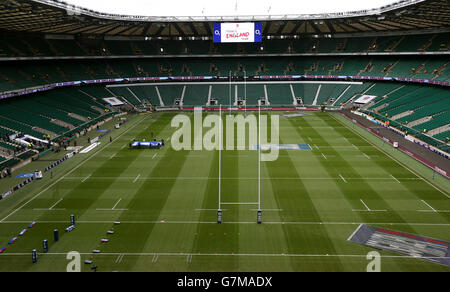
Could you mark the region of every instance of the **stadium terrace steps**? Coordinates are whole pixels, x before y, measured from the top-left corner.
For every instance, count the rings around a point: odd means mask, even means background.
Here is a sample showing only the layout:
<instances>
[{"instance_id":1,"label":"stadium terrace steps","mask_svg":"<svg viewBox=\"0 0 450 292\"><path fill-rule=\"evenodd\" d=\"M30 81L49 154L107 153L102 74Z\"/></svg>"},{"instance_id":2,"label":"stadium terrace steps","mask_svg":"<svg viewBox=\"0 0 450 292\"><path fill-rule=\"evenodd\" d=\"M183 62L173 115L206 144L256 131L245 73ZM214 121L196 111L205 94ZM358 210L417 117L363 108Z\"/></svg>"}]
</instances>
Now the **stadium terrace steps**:
<instances>
[{"instance_id":1,"label":"stadium terrace steps","mask_svg":"<svg viewBox=\"0 0 450 292\"><path fill-rule=\"evenodd\" d=\"M141 85L139 86L131 86L127 87L143 102L147 101L151 103L150 104L158 106L160 105L160 101L154 86L151 86ZM109 87L110 91L113 87Z\"/></svg>"},{"instance_id":2,"label":"stadium terrace steps","mask_svg":"<svg viewBox=\"0 0 450 292\"><path fill-rule=\"evenodd\" d=\"M318 104L322 104L336 101L339 96L344 92L349 85L347 84L336 84L332 85L324 84L322 86L321 93L318 100Z\"/></svg>"},{"instance_id":3,"label":"stadium terrace steps","mask_svg":"<svg viewBox=\"0 0 450 292\"><path fill-rule=\"evenodd\" d=\"M394 92L403 86L395 83L377 83L372 87L364 94L369 95L373 95L378 97L382 97L390 94Z\"/></svg>"},{"instance_id":4,"label":"stadium terrace steps","mask_svg":"<svg viewBox=\"0 0 450 292\"><path fill-rule=\"evenodd\" d=\"M394 101L408 95L412 93L420 88L419 86L408 86L391 93L385 98L374 104L370 109L379 110L381 105L388 104L392 101ZM387 106L383 106L383 108L385 107Z\"/></svg>"},{"instance_id":5,"label":"stadium terrace steps","mask_svg":"<svg viewBox=\"0 0 450 292\"><path fill-rule=\"evenodd\" d=\"M338 104L344 104L346 103L357 95L362 93L366 91L369 87L373 85L373 83L368 82L370 83L356 84L352 84L350 88L343 93L336 102Z\"/></svg>"},{"instance_id":6,"label":"stadium terrace steps","mask_svg":"<svg viewBox=\"0 0 450 292\"><path fill-rule=\"evenodd\" d=\"M0 115L9 118L13 120L19 121L29 125L30 126L39 128L49 132L58 133L62 133L65 129L62 127L55 124L51 123L49 119L34 113L30 111L23 110L22 108L16 107L11 105L11 101L7 101L2 103L0 109Z\"/></svg>"},{"instance_id":7,"label":"stadium terrace steps","mask_svg":"<svg viewBox=\"0 0 450 292\"><path fill-rule=\"evenodd\" d=\"M92 98L93 99L95 99L100 98L98 99L104 98L108 98L113 96L103 87L82 87L84 88L80 88L78 91Z\"/></svg>"},{"instance_id":8,"label":"stadium terrace steps","mask_svg":"<svg viewBox=\"0 0 450 292\"><path fill-rule=\"evenodd\" d=\"M57 136L59 135L57 134L61 134L64 132L62 131L58 133L53 132L43 128L38 127L34 126L36 127L32 127L33 129L34 130L44 134L49 135L50 135L52 139L53 138ZM42 134L41 135L42 137Z\"/></svg>"},{"instance_id":9,"label":"stadium terrace steps","mask_svg":"<svg viewBox=\"0 0 450 292\"><path fill-rule=\"evenodd\" d=\"M448 51L449 49L450 42L448 40L448 34L438 34L433 37L432 42L427 49L427 51Z\"/></svg>"},{"instance_id":10,"label":"stadium terrace steps","mask_svg":"<svg viewBox=\"0 0 450 292\"><path fill-rule=\"evenodd\" d=\"M141 105L142 103L137 99L135 94L131 91L130 91L129 87L110 87L109 89L117 96L119 96L127 100L130 104L135 105Z\"/></svg>"},{"instance_id":11,"label":"stadium terrace steps","mask_svg":"<svg viewBox=\"0 0 450 292\"><path fill-rule=\"evenodd\" d=\"M423 35L410 35L403 37L397 46L396 45L395 51L403 52L406 51L418 51L422 49L422 51L429 42L432 37L432 36L425 34Z\"/></svg>"},{"instance_id":12,"label":"stadium terrace steps","mask_svg":"<svg viewBox=\"0 0 450 292\"><path fill-rule=\"evenodd\" d=\"M258 105L259 103L258 104L259 99L264 98L265 98L264 85L265 84L247 84L246 89L245 91L245 87L244 84L238 84L240 85L236 85L238 89L237 91L238 97L237 95L238 99L243 99L247 98L247 105Z\"/></svg>"},{"instance_id":13,"label":"stadium terrace steps","mask_svg":"<svg viewBox=\"0 0 450 292\"><path fill-rule=\"evenodd\" d=\"M0 147L4 148L8 150L17 150L19 147L17 145L9 143L4 141L0 141Z\"/></svg>"},{"instance_id":14,"label":"stadium terrace steps","mask_svg":"<svg viewBox=\"0 0 450 292\"><path fill-rule=\"evenodd\" d=\"M75 113L68 113L68 117L69 116L75 119L80 120L84 122L88 122L89 120L89 119L83 116L79 115Z\"/></svg>"},{"instance_id":15,"label":"stadium terrace steps","mask_svg":"<svg viewBox=\"0 0 450 292\"><path fill-rule=\"evenodd\" d=\"M395 120L394 121L406 116L407 116L413 113L415 111L409 110L411 111L407 111L396 115L391 117L391 120Z\"/></svg>"},{"instance_id":16,"label":"stadium terrace steps","mask_svg":"<svg viewBox=\"0 0 450 292\"><path fill-rule=\"evenodd\" d=\"M389 102L388 106L378 111L381 113L387 113L389 117L391 115L389 112L407 104L411 104L411 103L423 101L425 96L431 96L436 93L432 88L422 87L424 88L420 88L409 94L391 101Z\"/></svg>"},{"instance_id":17,"label":"stadium terrace steps","mask_svg":"<svg viewBox=\"0 0 450 292\"><path fill-rule=\"evenodd\" d=\"M413 121L436 114L442 111L442 109L449 109L450 107L450 102L447 95L442 98L438 98L434 97L430 98L430 102L429 103L425 103L424 105L414 109L414 113L410 115L403 118L399 119L399 122L406 123L409 121ZM445 92L446 88L442 90Z\"/></svg>"},{"instance_id":18,"label":"stadium terrace steps","mask_svg":"<svg viewBox=\"0 0 450 292\"><path fill-rule=\"evenodd\" d=\"M396 102L396 105L389 109L387 111L388 116L393 116L403 112L407 110L411 110L415 111L432 104L441 101L445 101L449 95L445 90L441 90L437 88L431 88L424 90L420 91L416 91L415 96L414 94L410 96L406 99L401 99Z\"/></svg>"},{"instance_id":19,"label":"stadium terrace steps","mask_svg":"<svg viewBox=\"0 0 450 292\"><path fill-rule=\"evenodd\" d=\"M428 130L428 135L433 136L437 135L444 132L450 131L450 124L447 124L442 126L429 131Z\"/></svg>"},{"instance_id":20,"label":"stadium terrace steps","mask_svg":"<svg viewBox=\"0 0 450 292\"><path fill-rule=\"evenodd\" d=\"M28 125L0 116L0 122L2 125L15 130L15 131L31 135L31 136L38 137L38 138L42 137L42 133L38 132L34 130Z\"/></svg>"},{"instance_id":21,"label":"stadium terrace steps","mask_svg":"<svg viewBox=\"0 0 450 292\"><path fill-rule=\"evenodd\" d=\"M301 97L305 105L312 105L314 101L320 84L318 83L294 83L296 84L292 84L294 91L296 97Z\"/></svg>"},{"instance_id":22,"label":"stadium terrace steps","mask_svg":"<svg viewBox=\"0 0 450 292\"><path fill-rule=\"evenodd\" d=\"M425 117L414 120L410 121L412 122L407 123L408 127L413 127L417 125L423 124L423 123L427 122L433 118L431 116L427 116Z\"/></svg>"},{"instance_id":23,"label":"stadium terrace steps","mask_svg":"<svg viewBox=\"0 0 450 292\"><path fill-rule=\"evenodd\" d=\"M71 130L75 128L75 126L71 124L61 121L57 119L52 119L49 121L55 124L65 128L69 128Z\"/></svg>"},{"instance_id":24,"label":"stadium terrace steps","mask_svg":"<svg viewBox=\"0 0 450 292\"><path fill-rule=\"evenodd\" d=\"M427 132L431 130L442 126L447 124L450 120L450 111L445 111L432 116L432 119L424 123L417 125L413 126L414 129Z\"/></svg>"},{"instance_id":25,"label":"stadium terrace steps","mask_svg":"<svg viewBox=\"0 0 450 292\"><path fill-rule=\"evenodd\" d=\"M15 134L16 132L12 129L10 129L6 127L3 125L1 125L0 128L0 137L4 137L6 135L10 136L11 135Z\"/></svg>"},{"instance_id":26,"label":"stadium terrace steps","mask_svg":"<svg viewBox=\"0 0 450 292\"><path fill-rule=\"evenodd\" d=\"M16 99L14 105L20 108L23 108L27 110L46 117L51 120L58 120L62 122L60 125L64 127L64 124L68 124L75 125L79 124L82 121L73 118L69 116L67 112L62 111L38 102L41 95L38 95L36 99L33 97L25 97Z\"/></svg>"},{"instance_id":27,"label":"stadium terrace steps","mask_svg":"<svg viewBox=\"0 0 450 292\"><path fill-rule=\"evenodd\" d=\"M447 131L437 134L433 135L434 138L439 140L446 141L448 143L450 140L450 130L448 131Z\"/></svg>"}]
</instances>

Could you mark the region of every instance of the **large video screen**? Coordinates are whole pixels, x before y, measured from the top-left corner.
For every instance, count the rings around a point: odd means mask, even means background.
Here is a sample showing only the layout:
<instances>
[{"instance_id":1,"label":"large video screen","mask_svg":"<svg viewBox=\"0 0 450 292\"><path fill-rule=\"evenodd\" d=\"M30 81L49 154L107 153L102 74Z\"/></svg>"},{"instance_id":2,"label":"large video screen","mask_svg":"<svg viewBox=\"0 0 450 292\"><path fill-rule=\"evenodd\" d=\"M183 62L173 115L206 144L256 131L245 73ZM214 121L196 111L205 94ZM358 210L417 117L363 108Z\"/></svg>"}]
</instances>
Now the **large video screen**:
<instances>
[{"instance_id":1,"label":"large video screen","mask_svg":"<svg viewBox=\"0 0 450 292\"><path fill-rule=\"evenodd\" d=\"M225 43L262 42L262 23L258 22L253 23L214 23L214 43Z\"/></svg>"}]
</instances>

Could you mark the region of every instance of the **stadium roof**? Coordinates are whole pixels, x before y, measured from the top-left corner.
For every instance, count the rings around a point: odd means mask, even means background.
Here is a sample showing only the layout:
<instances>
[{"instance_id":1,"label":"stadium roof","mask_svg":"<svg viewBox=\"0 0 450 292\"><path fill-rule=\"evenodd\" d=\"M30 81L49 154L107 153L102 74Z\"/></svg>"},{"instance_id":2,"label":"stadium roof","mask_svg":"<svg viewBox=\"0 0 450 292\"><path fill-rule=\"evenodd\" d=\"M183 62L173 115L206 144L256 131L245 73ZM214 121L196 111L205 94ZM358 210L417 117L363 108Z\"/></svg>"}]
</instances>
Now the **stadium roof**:
<instances>
[{"instance_id":1,"label":"stadium roof","mask_svg":"<svg viewBox=\"0 0 450 292\"><path fill-rule=\"evenodd\" d=\"M285 15L257 16L210 16L206 17L185 16L135 16L103 13L70 5L62 1L48 0L5 0L0 2L0 29L7 31L14 31L51 34L119 36L156 37L212 37L212 26L215 21L262 21L264 36L297 35L305 36L312 35L327 35L415 31L419 30L428 31L450 31L450 6L447 0L407 0L370 10L334 13Z\"/></svg>"},{"instance_id":2,"label":"stadium roof","mask_svg":"<svg viewBox=\"0 0 450 292\"><path fill-rule=\"evenodd\" d=\"M395 4L398 0L326 0L317 0L311 1L303 0L223 0L219 1L203 0L188 1L184 0L132 0L122 1L100 0L63 0L66 2L84 8L103 13L139 16L150 16L186 18L193 17L207 18L226 17L235 17L251 19L256 15L260 19L268 20L273 17L280 18L298 17L300 15L305 15L359 11L376 10L386 6ZM412 1L403 1L397 5L405 5ZM416 0L412 2L421 2L424 0Z\"/></svg>"}]
</instances>

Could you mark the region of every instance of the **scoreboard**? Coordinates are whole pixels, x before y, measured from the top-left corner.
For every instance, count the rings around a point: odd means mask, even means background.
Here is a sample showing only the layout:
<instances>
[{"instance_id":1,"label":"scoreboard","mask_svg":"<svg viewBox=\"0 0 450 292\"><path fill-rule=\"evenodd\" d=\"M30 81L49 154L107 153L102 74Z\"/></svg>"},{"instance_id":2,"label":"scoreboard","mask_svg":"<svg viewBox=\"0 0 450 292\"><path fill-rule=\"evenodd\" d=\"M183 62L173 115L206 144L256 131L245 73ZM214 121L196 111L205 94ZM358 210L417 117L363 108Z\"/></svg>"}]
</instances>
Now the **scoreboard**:
<instances>
[{"instance_id":1,"label":"scoreboard","mask_svg":"<svg viewBox=\"0 0 450 292\"><path fill-rule=\"evenodd\" d=\"M214 43L243 43L262 42L262 23L260 22L250 23L214 23L213 29L214 37Z\"/></svg>"}]
</instances>

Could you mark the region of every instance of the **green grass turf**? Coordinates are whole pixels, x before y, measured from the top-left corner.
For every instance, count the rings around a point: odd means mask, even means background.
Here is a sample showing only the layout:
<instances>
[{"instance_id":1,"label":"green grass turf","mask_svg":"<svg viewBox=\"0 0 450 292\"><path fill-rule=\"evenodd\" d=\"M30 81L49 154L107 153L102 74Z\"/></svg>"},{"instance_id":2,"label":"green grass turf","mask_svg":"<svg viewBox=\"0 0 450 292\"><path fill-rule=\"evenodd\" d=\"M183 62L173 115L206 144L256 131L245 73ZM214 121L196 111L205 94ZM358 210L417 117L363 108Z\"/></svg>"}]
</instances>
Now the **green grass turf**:
<instances>
[{"instance_id":1,"label":"green grass turf","mask_svg":"<svg viewBox=\"0 0 450 292\"><path fill-rule=\"evenodd\" d=\"M263 224L257 226L255 205L223 205L223 225L215 224L218 204L218 151L174 151L169 144L161 150L131 150L125 147L133 138L147 138L151 129L159 137L168 141L175 129L169 126L174 113L136 116L117 133L113 143L104 140L98 148L87 154L80 154L57 167L53 177L32 184L8 199L0 202L0 247L7 247L6 253L0 255L0 271L66 271L66 252L79 251L83 260L92 258L101 271L365 271L368 263L366 256L372 249L346 241L361 222L450 241L450 213L416 211L430 209L421 200L440 210L450 210L448 181L431 180L429 171L410 158L393 151L371 135L336 114L316 113L306 117L280 118L280 144L310 144L312 151L281 151L278 160L261 164ZM222 202L257 202L257 151L222 151ZM450 271L447 267L381 250L381 271ZM71 233L61 232L60 242L53 243L52 233L55 228L64 229L69 223L69 214L77 215L77 228ZM50 239L50 254L40 254L39 263L31 264L31 249L41 251L42 239ZM10 247L6 244L32 221L38 221L37 225ZM351 210L365 208L361 200L373 210L382 209L387 212L355 212ZM58 202L52 210L34 210L49 207ZM82 271L89 271L90 266L82 264ZM100 243L101 238L109 238L109 243ZM101 249L101 254L92 254L93 249ZM114 227L115 234L106 235ZM121 221L120 225L114 226L113 221Z\"/></svg>"}]
</instances>

